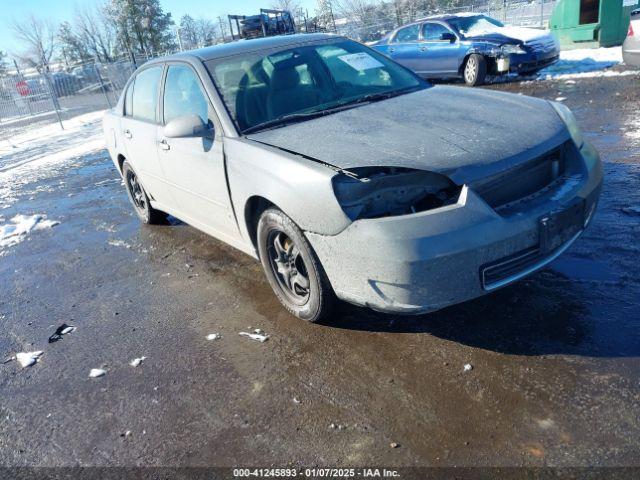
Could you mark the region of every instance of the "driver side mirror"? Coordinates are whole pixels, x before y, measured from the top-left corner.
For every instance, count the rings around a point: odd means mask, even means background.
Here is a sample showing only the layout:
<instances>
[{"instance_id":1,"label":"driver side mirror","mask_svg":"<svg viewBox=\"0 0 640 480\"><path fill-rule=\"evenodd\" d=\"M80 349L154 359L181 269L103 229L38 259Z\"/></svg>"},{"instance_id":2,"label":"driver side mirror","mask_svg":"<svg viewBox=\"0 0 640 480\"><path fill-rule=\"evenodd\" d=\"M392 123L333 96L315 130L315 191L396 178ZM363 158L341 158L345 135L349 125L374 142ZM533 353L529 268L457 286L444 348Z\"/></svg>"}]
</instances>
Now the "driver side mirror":
<instances>
[{"instance_id":1,"label":"driver side mirror","mask_svg":"<svg viewBox=\"0 0 640 480\"><path fill-rule=\"evenodd\" d=\"M441 38L439 38L443 41L450 41L448 42L453 43L456 41L456 37L453 33L449 32L446 32L441 34Z\"/></svg>"},{"instance_id":2,"label":"driver side mirror","mask_svg":"<svg viewBox=\"0 0 640 480\"><path fill-rule=\"evenodd\" d=\"M197 115L191 114L178 117L170 121L164 128L164 135L169 138L211 137L213 137L213 129L203 122L201 118Z\"/></svg>"}]
</instances>

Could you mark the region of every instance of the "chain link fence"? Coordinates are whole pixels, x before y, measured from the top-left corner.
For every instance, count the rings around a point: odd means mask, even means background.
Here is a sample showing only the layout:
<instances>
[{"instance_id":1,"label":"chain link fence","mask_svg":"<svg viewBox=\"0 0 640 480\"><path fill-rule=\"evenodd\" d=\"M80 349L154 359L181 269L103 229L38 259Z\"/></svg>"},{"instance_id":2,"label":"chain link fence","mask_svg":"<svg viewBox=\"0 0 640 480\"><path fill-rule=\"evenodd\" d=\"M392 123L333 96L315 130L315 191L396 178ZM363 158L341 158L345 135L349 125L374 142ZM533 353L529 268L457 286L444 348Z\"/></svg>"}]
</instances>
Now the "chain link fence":
<instances>
[{"instance_id":1,"label":"chain link fence","mask_svg":"<svg viewBox=\"0 0 640 480\"><path fill-rule=\"evenodd\" d=\"M109 64L95 62L81 63L72 65L53 67L47 72L23 71L17 68L13 71L0 76L0 139L8 138L29 126L56 121L64 128L64 120L81 114L109 108L115 105L126 82L135 69L147 59L144 58L118 60Z\"/></svg>"},{"instance_id":2,"label":"chain link fence","mask_svg":"<svg viewBox=\"0 0 640 480\"><path fill-rule=\"evenodd\" d=\"M471 12L484 14L499 20L510 26L522 26L538 28L546 28L554 8L556 0L480 0L458 7L454 7L443 10L438 9L421 11L405 12L399 15L393 13L390 4L382 4L382 7L371 11L369 15L361 15L361 18L335 18L335 32L363 42L376 41L389 32L400 26L431 15Z\"/></svg>"},{"instance_id":3,"label":"chain link fence","mask_svg":"<svg viewBox=\"0 0 640 480\"><path fill-rule=\"evenodd\" d=\"M32 128L42 123L59 122L64 129L64 120L81 114L109 108L115 105L126 82L135 69L149 58L127 56L110 63L89 62L70 65L51 65L48 72L22 71L16 65L14 70L0 75L0 140L6 139L28 127ZM556 0L480 0L480 2L444 11L405 12L400 15L390 15L390 4L378 4L371 14L358 19L353 15L349 18L336 18L334 30L338 33L362 42L374 41L401 25L429 15L441 13L457 13L464 11L483 13L513 25L542 27L547 25Z\"/></svg>"}]
</instances>

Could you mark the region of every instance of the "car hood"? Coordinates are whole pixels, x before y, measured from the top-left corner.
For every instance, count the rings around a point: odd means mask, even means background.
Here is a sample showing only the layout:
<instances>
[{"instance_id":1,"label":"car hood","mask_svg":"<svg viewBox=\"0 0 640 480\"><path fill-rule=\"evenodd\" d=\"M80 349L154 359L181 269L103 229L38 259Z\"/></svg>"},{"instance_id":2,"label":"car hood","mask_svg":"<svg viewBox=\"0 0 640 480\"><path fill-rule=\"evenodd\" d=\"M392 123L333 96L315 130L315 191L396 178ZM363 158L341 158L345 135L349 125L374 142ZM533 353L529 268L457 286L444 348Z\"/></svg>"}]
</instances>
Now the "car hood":
<instances>
[{"instance_id":1,"label":"car hood","mask_svg":"<svg viewBox=\"0 0 640 480\"><path fill-rule=\"evenodd\" d=\"M467 34L465 35L465 39L475 41L487 41L501 44L506 43L525 43L540 39L545 39L551 36L547 31L532 28L520 27L512 27L497 27L493 30L471 35Z\"/></svg>"},{"instance_id":2,"label":"car hood","mask_svg":"<svg viewBox=\"0 0 640 480\"><path fill-rule=\"evenodd\" d=\"M446 174L457 184L467 183L499 172L552 150L570 137L566 127L550 104L544 100L507 93L461 87L435 86L409 94L362 106L300 123L248 135L248 139L272 146L346 170L359 167L390 166L420 169Z\"/></svg>"}]
</instances>

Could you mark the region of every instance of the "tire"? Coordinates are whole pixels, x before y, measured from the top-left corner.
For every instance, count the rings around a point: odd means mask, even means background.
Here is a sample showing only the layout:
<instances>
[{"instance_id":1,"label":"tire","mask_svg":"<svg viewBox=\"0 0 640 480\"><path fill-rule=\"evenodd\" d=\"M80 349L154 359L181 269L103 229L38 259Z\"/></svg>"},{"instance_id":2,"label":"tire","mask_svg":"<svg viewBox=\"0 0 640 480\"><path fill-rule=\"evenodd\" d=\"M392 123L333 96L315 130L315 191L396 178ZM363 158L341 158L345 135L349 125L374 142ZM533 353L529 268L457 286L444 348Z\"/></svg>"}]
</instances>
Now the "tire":
<instances>
[{"instance_id":1,"label":"tire","mask_svg":"<svg viewBox=\"0 0 640 480\"><path fill-rule=\"evenodd\" d=\"M475 86L482 85L485 80L487 72L487 63L484 56L477 54L471 54L466 61L463 73L463 77L466 84L470 86Z\"/></svg>"},{"instance_id":2,"label":"tire","mask_svg":"<svg viewBox=\"0 0 640 480\"><path fill-rule=\"evenodd\" d=\"M143 223L152 225L159 224L165 224L167 220L167 214L153 208L145 191L137 176L128 161L124 161L122 169L123 177L130 202L133 206L136 213L139 218Z\"/></svg>"},{"instance_id":3,"label":"tire","mask_svg":"<svg viewBox=\"0 0 640 480\"><path fill-rule=\"evenodd\" d=\"M259 256L268 281L280 302L289 312L301 319L310 322L317 322L327 317L335 306L336 298L323 268L304 235L297 225L279 209L271 208L264 211L258 222L257 237Z\"/></svg>"}]
</instances>

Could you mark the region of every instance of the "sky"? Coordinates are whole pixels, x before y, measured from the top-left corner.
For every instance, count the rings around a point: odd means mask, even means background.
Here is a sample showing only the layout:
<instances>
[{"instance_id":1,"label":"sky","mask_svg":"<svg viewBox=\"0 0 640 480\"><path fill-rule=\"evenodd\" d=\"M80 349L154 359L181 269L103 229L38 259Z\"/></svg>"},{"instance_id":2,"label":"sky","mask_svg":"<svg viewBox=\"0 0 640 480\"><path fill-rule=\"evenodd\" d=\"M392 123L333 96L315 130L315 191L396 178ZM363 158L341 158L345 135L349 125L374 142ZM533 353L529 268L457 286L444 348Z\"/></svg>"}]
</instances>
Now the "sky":
<instances>
[{"instance_id":1,"label":"sky","mask_svg":"<svg viewBox=\"0 0 640 480\"><path fill-rule=\"evenodd\" d=\"M55 23L59 23L65 20L72 20L75 9L86 5L91 6L101 4L101 0L2 0L2 14L0 18L0 50L11 52L20 50L20 46L14 40L9 25L13 19L18 20L32 14L45 19L49 19ZM186 13L195 18L200 17L215 19L220 15L225 15L230 13L241 14L258 14L260 8L270 8L273 0L244 0L240 1L228 0L161 0L161 4L164 10L172 13L173 19L177 20ZM302 7L308 9L311 15L315 9L318 0L298 0Z\"/></svg>"}]
</instances>

